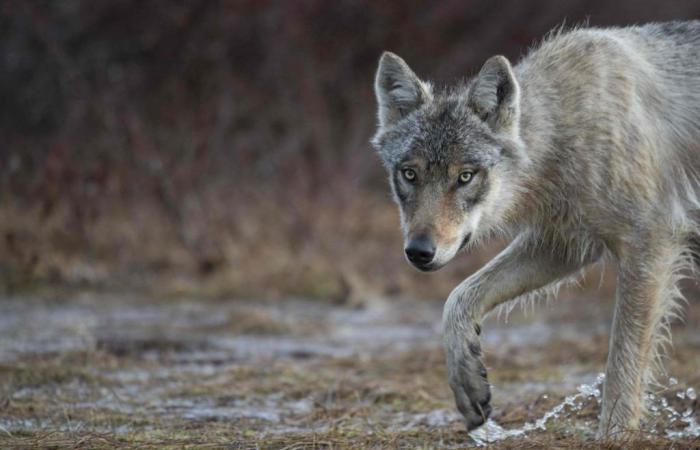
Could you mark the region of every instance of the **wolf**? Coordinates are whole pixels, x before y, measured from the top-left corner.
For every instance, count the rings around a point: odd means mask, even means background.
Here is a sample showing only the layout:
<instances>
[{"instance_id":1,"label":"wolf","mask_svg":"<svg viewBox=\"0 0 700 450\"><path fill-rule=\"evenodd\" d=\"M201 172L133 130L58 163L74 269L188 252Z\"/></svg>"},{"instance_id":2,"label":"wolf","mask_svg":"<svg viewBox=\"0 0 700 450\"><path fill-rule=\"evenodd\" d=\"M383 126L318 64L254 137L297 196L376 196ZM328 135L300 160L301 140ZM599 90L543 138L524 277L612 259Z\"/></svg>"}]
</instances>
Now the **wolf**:
<instances>
[{"instance_id":1,"label":"wolf","mask_svg":"<svg viewBox=\"0 0 700 450\"><path fill-rule=\"evenodd\" d=\"M638 429L645 413L643 392L661 371L660 358L669 339L669 322L679 314L679 280L691 273L700 235L700 20L613 28L577 28L553 31L515 65L502 55L490 57L473 78L441 90L420 79L399 56L386 51L379 60L374 86L378 107L378 128L371 142L388 172L392 191L400 211L407 260L421 271L436 271L457 255L494 236L507 236L511 243L485 266L457 285L444 305L443 324L449 383L469 431L483 424L491 412L491 396L479 340L482 318L497 306L549 292L565 281L575 279L590 265L605 261L617 266L617 286L598 433L605 438Z\"/></svg>"}]
</instances>

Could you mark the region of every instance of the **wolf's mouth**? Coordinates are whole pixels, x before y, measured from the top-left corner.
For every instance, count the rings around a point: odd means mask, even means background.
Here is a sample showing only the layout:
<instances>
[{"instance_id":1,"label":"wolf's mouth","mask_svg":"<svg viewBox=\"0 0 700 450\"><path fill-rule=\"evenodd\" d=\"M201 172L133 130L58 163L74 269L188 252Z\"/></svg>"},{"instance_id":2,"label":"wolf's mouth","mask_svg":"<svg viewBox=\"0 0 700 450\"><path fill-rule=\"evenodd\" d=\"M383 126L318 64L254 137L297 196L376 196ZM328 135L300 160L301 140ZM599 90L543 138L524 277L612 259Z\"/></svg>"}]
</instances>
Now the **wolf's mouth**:
<instances>
[{"instance_id":1,"label":"wolf's mouth","mask_svg":"<svg viewBox=\"0 0 700 450\"><path fill-rule=\"evenodd\" d=\"M467 245L469 242L471 237L471 233L468 233L464 238L460 245L459 249L457 250L459 251L463 250Z\"/></svg>"}]
</instances>

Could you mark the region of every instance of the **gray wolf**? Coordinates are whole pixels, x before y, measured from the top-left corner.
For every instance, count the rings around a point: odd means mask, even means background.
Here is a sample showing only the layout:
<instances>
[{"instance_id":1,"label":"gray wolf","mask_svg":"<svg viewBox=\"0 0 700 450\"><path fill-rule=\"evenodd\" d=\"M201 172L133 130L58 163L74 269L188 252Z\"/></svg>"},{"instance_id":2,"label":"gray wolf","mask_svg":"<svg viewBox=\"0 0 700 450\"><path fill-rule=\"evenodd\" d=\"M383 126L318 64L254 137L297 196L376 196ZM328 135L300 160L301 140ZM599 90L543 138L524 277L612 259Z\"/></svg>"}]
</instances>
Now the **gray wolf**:
<instances>
[{"instance_id":1,"label":"gray wolf","mask_svg":"<svg viewBox=\"0 0 700 450\"><path fill-rule=\"evenodd\" d=\"M399 206L407 260L421 271L436 271L462 250L468 250L493 235L506 235L512 240L504 251L454 289L444 305L443 326L450 387L469 430L482 425L489 415L491 395L479 341L481 319L496 306L553 290L559 283L578 277L587 266L604 260L616 263L618 271L616 300L598 434L605 437L638 429L644 414L643 391L660 371L659 357L669 338L669 321L678 313L679 281L692 268L693 246L700 237L700 210L698 174L700 167L700 21L651 24L624 28L582 28L553 32L514 67L503 55L490 58L472 80L441 91L419 78L400 57L387 51L381 56L374 84L378 105L378 130L371 141L387 170L394 197Z\"/></svg>"}]
</instances>

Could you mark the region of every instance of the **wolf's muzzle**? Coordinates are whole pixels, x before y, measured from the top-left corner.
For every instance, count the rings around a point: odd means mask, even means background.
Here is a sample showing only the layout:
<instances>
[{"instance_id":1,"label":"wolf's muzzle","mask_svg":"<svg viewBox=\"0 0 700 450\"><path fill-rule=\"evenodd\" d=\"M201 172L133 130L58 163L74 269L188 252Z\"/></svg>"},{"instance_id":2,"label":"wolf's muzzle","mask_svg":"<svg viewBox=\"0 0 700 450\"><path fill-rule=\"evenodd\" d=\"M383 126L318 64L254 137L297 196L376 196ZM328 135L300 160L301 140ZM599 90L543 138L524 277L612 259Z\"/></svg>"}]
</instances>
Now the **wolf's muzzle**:
<instances>
[{"instance_id":1,"label":"wolf's muzzle","mask_svg":"<svg viewBox=\"0 0 700 450\"><path fill-rule=\"evenodd\" d=\"M431 239L426 236L422 235L411 239L405 249L405 253L410 262L414 264L416 267L421 268L431 263L435 255L436 248Z\"/></svg>"}]
</instances>

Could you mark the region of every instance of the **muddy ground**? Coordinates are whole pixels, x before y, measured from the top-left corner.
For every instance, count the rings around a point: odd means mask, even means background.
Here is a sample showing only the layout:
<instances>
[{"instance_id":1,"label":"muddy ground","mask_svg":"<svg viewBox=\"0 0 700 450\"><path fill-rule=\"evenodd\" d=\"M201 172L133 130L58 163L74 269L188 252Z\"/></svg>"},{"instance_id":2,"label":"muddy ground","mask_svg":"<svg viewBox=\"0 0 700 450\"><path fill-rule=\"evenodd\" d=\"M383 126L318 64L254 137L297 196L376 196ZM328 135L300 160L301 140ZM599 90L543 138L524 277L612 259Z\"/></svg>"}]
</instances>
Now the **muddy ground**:
<instances>
[{"instance_id":1,"label":"muddy ground","mask_svg":"<svg viewBox=\"0 0 700 450\"><path fill-rule=\"evenodd\" d=\"M357 309L292 299L283 302L170 300L121 295L86 293L45 297L13 297L0 299L0 447L72 447L347 448L461 448L492 440L489 448L595 448L608 445L593 441L598 406L594 395L586 391L541 428L509 439L465 433L447 385L440 331L441 303L377 300ZM610 299L565 294L555 304L537 306L534 313L513 312L506 322L492 317L484 324L483 345L493 387L494 423L513 431L535 422L585 385L590 385L604 366L611 312ZM700 391L700 303L689 308L686 323L674 325L674 348L667 365L672 380L664 378L667 388L651 399L653 413L636 448L699 448L700 441L691 427L700 412L696 391ZM676 411L681 415L673 417L663 409Z\"/></svg>"}]
</instances>

